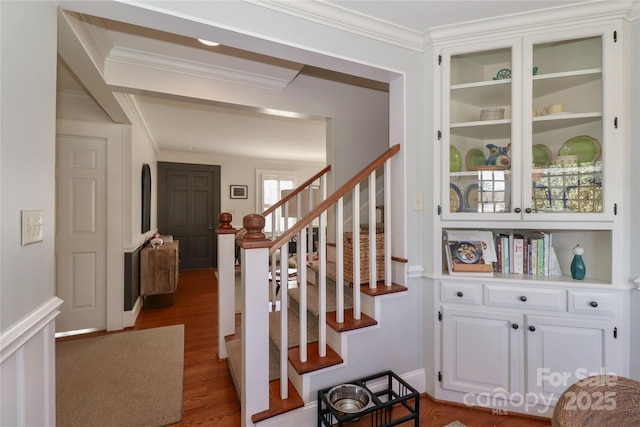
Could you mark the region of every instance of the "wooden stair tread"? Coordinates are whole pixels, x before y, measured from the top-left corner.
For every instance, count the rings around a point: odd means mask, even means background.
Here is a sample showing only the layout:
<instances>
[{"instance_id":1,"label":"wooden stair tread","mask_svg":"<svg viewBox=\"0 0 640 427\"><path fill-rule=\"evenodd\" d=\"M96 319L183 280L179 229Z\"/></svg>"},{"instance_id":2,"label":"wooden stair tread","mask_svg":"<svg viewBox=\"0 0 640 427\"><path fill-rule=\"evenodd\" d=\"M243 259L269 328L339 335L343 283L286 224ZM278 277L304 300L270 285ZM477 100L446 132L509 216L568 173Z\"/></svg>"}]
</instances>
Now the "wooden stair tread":
<instances>
[{"instance_id":1,"label":"wooden stair tread","mask_svg":"<svg viewBox=\"0 0 640 427\"><path fill-rule=\"evenodd\" d=\"M386 286L384 281L378 281L375 288L370 288L368 284L361 284L361 292L371 296L377 296L390 294L395 293L404 292L408 290L408 288L404 286L393 283L389 286Z\"/></svg>"},{"instance_id":2,"label":"wooden stair tread","mask_svg":"<svg viewBox=\"0 0 640 427\"><path fill-rule=\"evenodd\" d=\"M307 345L307 361L305 362L300 361L299 354L299 347L293 347L288 350L288 358L290 363L299 374L303 374L319 370L331 366L337 365L343 363L343 360L340 355L336 352L331 347L327 346L325 357L319 357L319 342L312 342Z\"/></svg>"},{"instance_id":3,"label":"wooden stair tread","mask_svg":"<svg viewBox=\"0 0 640 427\"><path fill-rule=\"evenodd\" d=\"M361 313L361 319L355 320L353 314L353 309L348 309L344 311L344 323L338 323L336 319L336 311L327 313L327 325L339 333L363 328L371 326L377 325L377 321L363 313Z\"/></svg>"},{"instance_id":4,"label":"wooden stair tread","mask_svg":"<svg viewBox=\"0 0 640 427\"><path fill-rule=\"evenodd\" d=\"M288 381L288 398L284 400L280 398L280 379L269 382L269 409L252 415L252 420L254 424L272 417L273 417L304 406L304 402L290 381Z\"/></svg>"}]
</instances>

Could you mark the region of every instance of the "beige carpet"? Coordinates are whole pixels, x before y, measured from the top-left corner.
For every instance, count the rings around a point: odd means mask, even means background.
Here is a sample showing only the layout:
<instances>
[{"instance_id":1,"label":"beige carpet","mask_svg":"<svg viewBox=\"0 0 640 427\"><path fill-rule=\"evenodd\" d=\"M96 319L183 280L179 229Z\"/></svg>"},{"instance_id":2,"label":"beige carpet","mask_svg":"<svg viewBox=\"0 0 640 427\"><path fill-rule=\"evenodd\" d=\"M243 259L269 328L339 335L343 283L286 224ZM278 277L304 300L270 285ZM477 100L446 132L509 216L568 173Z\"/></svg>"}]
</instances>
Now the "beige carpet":
<instances>
[{"instance_id":1,"label":"beige carpet","mask_svg":"<svg viewBox=\"0 0 640 427\"><path fill-rule=\"evenodd\" d=\"M56 419L58 427L127 426L141 426L156 427L179 422L182 418L184 346L184 324L165 327L120 333L56 343Z\"/></svg>"}]
</instances>

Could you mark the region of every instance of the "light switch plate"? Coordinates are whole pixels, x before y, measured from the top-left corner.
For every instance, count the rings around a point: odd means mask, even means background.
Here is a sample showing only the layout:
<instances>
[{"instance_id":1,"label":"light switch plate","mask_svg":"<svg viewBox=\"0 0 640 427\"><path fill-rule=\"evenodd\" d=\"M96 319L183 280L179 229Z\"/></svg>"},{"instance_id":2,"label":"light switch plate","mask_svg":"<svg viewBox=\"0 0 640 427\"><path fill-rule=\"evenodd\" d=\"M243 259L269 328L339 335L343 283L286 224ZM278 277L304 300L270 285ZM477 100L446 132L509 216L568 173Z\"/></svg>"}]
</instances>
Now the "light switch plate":
<instances>
[{"instance_id":1,"label":"light switch plate","mask_svg":"<svg viewBox=\"0 0 640 427\"><path fill-rule=\"evenodd\" d=\"M23 246L43 241L44 232L43 215L43 210L22 210L22 233L21 238Z\"/></svg>"}]
</instances>

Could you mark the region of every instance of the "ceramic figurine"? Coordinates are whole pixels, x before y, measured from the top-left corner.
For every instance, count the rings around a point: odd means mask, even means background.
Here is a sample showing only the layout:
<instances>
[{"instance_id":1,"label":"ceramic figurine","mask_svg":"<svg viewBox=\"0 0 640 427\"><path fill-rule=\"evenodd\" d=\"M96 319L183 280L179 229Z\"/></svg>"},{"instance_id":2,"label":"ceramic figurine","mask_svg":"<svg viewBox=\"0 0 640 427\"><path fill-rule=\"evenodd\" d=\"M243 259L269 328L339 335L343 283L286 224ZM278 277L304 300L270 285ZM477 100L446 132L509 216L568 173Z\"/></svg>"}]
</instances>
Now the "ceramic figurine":
<instances>
[{"instance_id":1,"label":"ceramic figurine","mask_svg":"<svg viewBox=\"0 0 640 427\"><path fill-rule=\"evenodd\" d=\"M586 268L582 256L585 250L578 245L573 249L574 257L571 264L571 275L573 279L578 280L584 280L586 273Z\"/></svg>"},{"instance_id":2,"label":"ceramic figurine","mask_svg":"<svg viewBox=\"0 0 640 427\"><path fill-rule=\"evenodd\" d=\"M486 161L486 165L495 166L501 166L506 169L510 168L510 159L509 154L511 144L510 143L505 147L500 147L493 144L487 144L486 146L489 150L489 155Z\"/></svg>"}]
</instances>

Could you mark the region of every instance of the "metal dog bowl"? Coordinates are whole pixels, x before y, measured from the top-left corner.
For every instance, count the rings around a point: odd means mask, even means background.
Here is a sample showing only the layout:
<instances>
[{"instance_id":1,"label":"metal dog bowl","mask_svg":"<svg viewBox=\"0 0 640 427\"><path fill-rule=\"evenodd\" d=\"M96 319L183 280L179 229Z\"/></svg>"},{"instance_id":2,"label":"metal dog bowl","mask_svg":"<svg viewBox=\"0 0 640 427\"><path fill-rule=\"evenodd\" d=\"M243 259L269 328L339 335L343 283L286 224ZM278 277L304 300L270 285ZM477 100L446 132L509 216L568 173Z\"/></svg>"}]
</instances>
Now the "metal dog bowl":
<instances>
[{"instance_id":1,"label":"metal dog bowl","mask_svg":"<svg viewBox=\"0 0 640 427\"><path fill-rule=\"evenodd\" d=\"M355 414L365 410L371 401L371 395L368 390L360 386L353 384L342 384L331 388L327 394L328 401L331 407L340 412L350 414Z\"/></svg>"}]
</instances>

